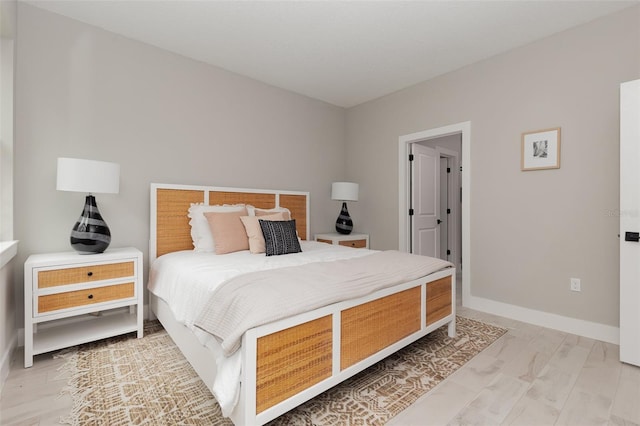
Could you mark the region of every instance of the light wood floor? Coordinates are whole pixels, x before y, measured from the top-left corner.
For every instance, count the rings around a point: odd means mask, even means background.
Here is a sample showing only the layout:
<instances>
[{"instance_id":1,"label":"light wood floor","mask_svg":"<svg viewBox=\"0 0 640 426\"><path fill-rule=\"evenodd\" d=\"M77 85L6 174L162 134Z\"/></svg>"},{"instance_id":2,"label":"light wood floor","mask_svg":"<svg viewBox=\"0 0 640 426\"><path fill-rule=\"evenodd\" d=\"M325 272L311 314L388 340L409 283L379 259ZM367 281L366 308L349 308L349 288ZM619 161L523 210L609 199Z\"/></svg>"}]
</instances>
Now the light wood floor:
<instances>
[{"instance_id":1,"label":"light wood floor","mask_svg":"<svg viewBox=\"0 0 640 426\"><path fill-rule=\"evenodd\" d=\"M531 325L458 307L460 315L505 327L509 330L505 335L391 421L390 425L548 425L640 425L640 368L620 363L618 346ZM48 354L37 356L32 368L22 369L22 351L18 350L15 354L10 373L0 397L0 425L54 425L70 411L71 399L67 394L59 395L67 380L65 373L58 370L63 361Z\"/></svg>"}]
</instances>

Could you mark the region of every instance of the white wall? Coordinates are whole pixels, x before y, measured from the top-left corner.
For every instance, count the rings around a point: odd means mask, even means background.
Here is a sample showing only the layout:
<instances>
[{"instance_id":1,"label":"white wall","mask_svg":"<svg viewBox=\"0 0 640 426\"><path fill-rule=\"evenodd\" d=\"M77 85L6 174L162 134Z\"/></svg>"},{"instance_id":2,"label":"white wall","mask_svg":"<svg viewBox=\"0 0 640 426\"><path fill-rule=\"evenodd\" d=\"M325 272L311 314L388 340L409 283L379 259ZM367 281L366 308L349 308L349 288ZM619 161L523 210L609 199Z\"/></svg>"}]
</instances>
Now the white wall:
<instances>
[{"instance_id":1,"label":"white wall","mask_svg":"<svg viewBox=\"0 0 640 426\"><path fill-rule=\"evenodd\" d=\"M0 324L0 393L1 395L5 380L9 373L12 354L17 345L16 313L14 292L13 290L12 263L10 263L0 268L0 310L2 317Z\"/></svg>"},{"instance_id":2,"label":"white wall","mask_svg":"<svg viewBox=\"0 0 640 426\"><path fill-rule=\"evenodd\" d=\"M15 19L15 8L11 9L10 5L15 4L7 1L1 3L2 11L2 36L0 40L0 218L0 241L13 240L13 171L14 119L14 51L15 41L5 29L8 25L4 21L10 19L6 16L12 12Z\"/></svg>"},{"instance_id":3,"label":"white wall","mask_svg":"<svg viewBox=\"0 0 640 426\"><path fill-rule=\"evenodd\" d=\"M15 39L16 1L1 1L0 6L0 395L3 388L4 382L9 373L10 362L12 353L17 344L16 316L12 259L16 249L16 243L10 242L13 238L13 148L14 126L14 45Z\"/></svg>"},{"instance_id":4,"label":"white wall","mask_svg":"<svg viewBox=\"0 0 640 426\"><path fill-rule=\"evenodd\" d=\"M370 102L347 110L347 179L360 182L364 192L353 208L353 215L360 218L361 230L371 233L376 249L393 249L398 247L397 223L398 219L398 168L397 149L399 136L466 121L471 121L471 292L474 296L548 314L617 327L619 307L618 226L619 112L619 83L640 77L640 7L634 7ZM520 140L522 132L557 126L562 128L562 161L560 169L530 172L520 171ZM569 277L581 277L583 291L578 293L569 292Z\"/></svg>"},{"instance_id":5,"label":"white wall","mask_svg":"<svg viewBox=\"0 0 640 426\"><path fill-rule=\"evenodd\" d=\"M70 250L69 234L82 209L85 194L55 191L56 158L64 156L118 162L121 166L120 194L96 195L99 208L111 230L113 247L134 246L144 251L147 259L149 232L149 185L153 182L302 190L311 192L311 233L332 230L336 209L330 198L330 182L343 179L345 116L343 109L280 89L107 32L19 2L18 15L16 91L15 236L21 241L17 265L22 265L27 256L33 253ZM15 285L18 301L22 296L22 270Z\"/></svg>"}]
</instances>

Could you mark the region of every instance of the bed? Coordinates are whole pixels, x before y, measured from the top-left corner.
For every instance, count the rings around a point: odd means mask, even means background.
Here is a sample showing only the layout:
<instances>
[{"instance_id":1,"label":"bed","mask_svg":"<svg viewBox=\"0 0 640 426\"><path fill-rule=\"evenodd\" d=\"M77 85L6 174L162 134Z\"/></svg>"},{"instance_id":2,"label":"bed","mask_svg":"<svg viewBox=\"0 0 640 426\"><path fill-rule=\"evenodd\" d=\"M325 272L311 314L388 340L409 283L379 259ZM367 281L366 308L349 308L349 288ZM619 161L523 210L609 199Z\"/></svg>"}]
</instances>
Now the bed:
<instances>
[{"instance_id":1,"label":"bed","mask_svg":"<svg viewBox=\"0 0 640 426\"><path fill-rule=\"evenodd\" d=\"M251 328L242 333L240 347L233 355L237 362L239 385L232 407L222 411L237 425L264 424L341 382L440 327L447 325L449 336L455 336L455 268L446 266L423 276L376 290L371 293L322 306ZM311 257L315 252L331 257L328 244L310 242L309 196L307 192L163 184L151 184L150 205L150 246L149 259L152 270L169 258L189 257L194 245L187 212L192 204L227 205L246 204L261 209L286 208L295 222L297 235ZM168 303L168 297L149 292L149 305L153 316L158 319L210 390L214 388L216 380L227 375L225 367L216 366L215 359L222 358L215 338L206 339L201 329L187 324ZM341 247L349 257L360 258L370 257L366 250Z\"/></svg>"}]
</instances>

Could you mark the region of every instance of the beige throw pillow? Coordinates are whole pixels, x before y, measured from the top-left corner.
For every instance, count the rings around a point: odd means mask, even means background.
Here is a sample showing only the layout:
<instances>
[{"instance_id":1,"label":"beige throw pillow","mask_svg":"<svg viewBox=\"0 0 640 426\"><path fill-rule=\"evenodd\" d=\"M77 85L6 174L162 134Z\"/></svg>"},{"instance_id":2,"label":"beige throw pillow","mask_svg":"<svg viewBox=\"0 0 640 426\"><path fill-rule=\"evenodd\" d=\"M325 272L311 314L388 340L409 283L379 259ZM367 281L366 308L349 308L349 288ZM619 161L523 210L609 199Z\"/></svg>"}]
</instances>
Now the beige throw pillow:
<instances>
[{"instance_id":1,"label":"beige throw pillow","mask_svg":"<svg viewBox=\"0 0 640 426\"><path fill-rule=\"evenodd\" d=\"M243 204L239 205L205 205L201 203L192 203L188 211L189 223L191 227L191 235L195 251L202 252L215 252L215 245L209 224L203 213L212 212L222 212L241 211L247 207Z\"/></svg>"},{"instance_id":2,"label":"beige throw pillow","mask_svg":"<svg viewBox=\"0 0 640 426\"><path fill-rule=\"evenodd\" d=\"M285 216L289 216L283 212L273 214L256 216L241 216L240 219L245 228L249 243L249 249L252 254L265 253L266 249L265 242L262 230L259 224L259 219L264 220L288 220Z\"/></svg>"},{"instance_id":3,"label":"beige throw pillow","mask_svg":"<svg viewBox=\"0 0 640 426\"><path fill-rule=\"evenodd\" d=\"M214 242L216 254L224 254L249 249L249 244L247 234L240 218L247 215L247 210L245 208L236 212L208 212L204 213L210 227Z\"/></svg>"}]
</instances>

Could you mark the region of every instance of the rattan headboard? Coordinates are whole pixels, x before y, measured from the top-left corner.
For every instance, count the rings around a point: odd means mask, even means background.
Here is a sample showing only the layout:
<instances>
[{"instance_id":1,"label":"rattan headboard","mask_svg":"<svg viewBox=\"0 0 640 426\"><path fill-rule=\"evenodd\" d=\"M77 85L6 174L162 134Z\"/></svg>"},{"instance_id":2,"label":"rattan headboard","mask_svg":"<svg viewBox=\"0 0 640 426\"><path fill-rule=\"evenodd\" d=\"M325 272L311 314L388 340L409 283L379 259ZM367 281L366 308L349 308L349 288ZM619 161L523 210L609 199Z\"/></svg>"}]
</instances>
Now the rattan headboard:
<instances>
[{"instance_id":1,"label":"rattan headboard","mask_svg":"<svg viewBox=\"0 0 640 426\"><path fill-rule=\"evenodd\" d=\"M309 231L309 193L296 191L231 188L204 186L161 184L152 183L151 187L150 202L150 238L149 259L152 263L158 256L175 251L193 249L189 220L187 213L191 203L204 203L209 205L246 203L261 208L287 207L291 212L292 219L296 219L296 225L299 237L304 240L308 239Z\"/></svg>"}]
</instances>

